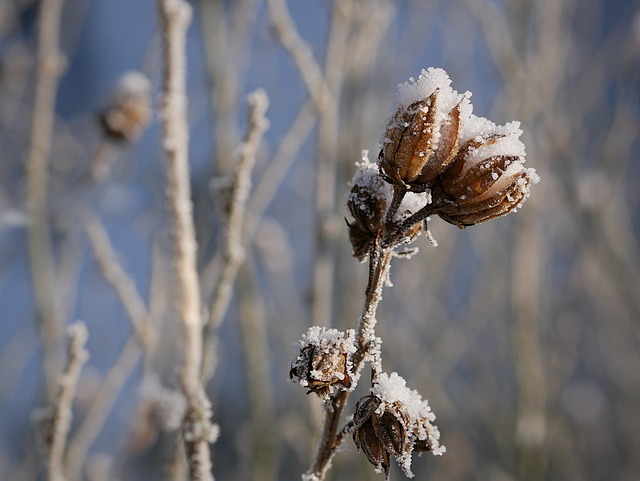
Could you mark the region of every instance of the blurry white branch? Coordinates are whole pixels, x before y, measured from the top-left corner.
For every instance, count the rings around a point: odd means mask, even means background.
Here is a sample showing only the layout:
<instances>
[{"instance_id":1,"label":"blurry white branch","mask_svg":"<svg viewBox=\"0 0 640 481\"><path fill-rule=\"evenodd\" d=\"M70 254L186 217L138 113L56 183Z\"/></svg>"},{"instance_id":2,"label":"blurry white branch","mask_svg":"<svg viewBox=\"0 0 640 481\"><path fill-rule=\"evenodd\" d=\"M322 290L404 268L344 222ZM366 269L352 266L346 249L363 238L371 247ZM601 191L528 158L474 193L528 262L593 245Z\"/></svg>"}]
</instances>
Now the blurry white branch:
<instances>
[{"instance_id":1,"label":"blurry white branch","mask_svg":"<svg viewBox=\"0 0 640 481\"><path fill-rule=\"evenodd\" d=\"M288 52L295 64L317 109L321 111L329 104L334 102L332 92L330 91L320 67L314 58L312 51L308 44L300 37L288 10L285 0L267 0L271 21L278 38L284 49Z\"/></svg>"},{"instance_id":2,"label":"blurry white branch","mask_svg":"<svg viewBox=\"0 0 640 481\"><path fill-rule=\"evenodd\" d=\"M163 136L163 147L166 159L167 197L173 246L174 271L178 294L177 305L177 316L182 328L182 364L179 377L187 405L182 430L192 480L209 481L213 479L209 445L217 437L217 430L211 423L211 406L200 379L200 369L202 361L202 307L196 261L197 248L192 214L193 210L188 161L188 139L186 81L186 33L192 17L192 10L189 4L182 0L158 0L161 23L164 60L164 80L162 104Z\"/></svg>"},{"instance_id":3,"label":"blurry white branch","mask_svg":"<svg viewBox=\"0 0 640 481\"><path fill-rule=\"evenodd\" d=\"M75 396L76 387L82 367L88 358L88 353L84 348L88 335L84 322L79 322L68 327L69 344L67 365L58 379L58 391L53 402L50 407L34 412L33 417L34 423L43 448L46 454L47 477L48 481L65 481L64 465L63 461L68 433L70 429L72 417L72 403Z\"/></svg>"},{"instance_id":4,"label":"blurry white branch","mask_svg":"<svg viewBox=\"0 0 640 481\"><path fill-rule=\"evenodd\" d=\"M59 350L61 341L63 321L61 317L56 294L55 275L55 265L49 229L47 194L49 190L49 159L53 135L55 102L58 80L62 69L63 61L58 47L62 6L63 0L44 0L40 3L37 25L38 33L34 101L32 114L29 151L26 162L27 180L27 210L29 218L28 231L29 259L40 333L44 353L43 364L47 397L51 400L55 389L54 379L60 369L61 359Z\"/></svg>"},{"instance_id":5,"label":"blurry white branch","mask_svg":"<svg viewBox=\"0 0 640 481\"><path fill-rule=\"evenodd\" d=\"M104 227L98 220L89 214L84 217L84 226L95 258L99 266L102 275L114 291L120 300L132 324L141 347L146 352L154 343L155 334L149 314L132 278L126 273L118 259Z\"/></svg>"}]
</instances>

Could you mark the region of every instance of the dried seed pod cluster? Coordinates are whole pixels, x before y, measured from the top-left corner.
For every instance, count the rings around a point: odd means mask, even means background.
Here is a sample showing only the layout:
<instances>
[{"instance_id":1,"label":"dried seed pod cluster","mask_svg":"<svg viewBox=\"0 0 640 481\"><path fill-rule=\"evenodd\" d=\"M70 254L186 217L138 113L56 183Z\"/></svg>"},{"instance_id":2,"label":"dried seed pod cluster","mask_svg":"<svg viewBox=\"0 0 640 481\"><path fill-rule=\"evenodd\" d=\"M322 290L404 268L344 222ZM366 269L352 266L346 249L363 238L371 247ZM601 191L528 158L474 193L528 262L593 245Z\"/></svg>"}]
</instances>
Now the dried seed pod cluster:
<instances>
[{"instance_id":1,"label":"dried seed pod cluster","mask_svg":"<svg viewBox=\"0 0 640 481\"><path fill-rule=\"evenodd\" d=\"M151 118L151 103L150 94L151 88L149 80L140 72L133 71L125 73L120 79L116 88L108 102L100 114L100 120L105 136L115 141L130 142L138 138L147 126Z\"/></svg>"},{"instance_id":2,"label":"dried seed pod cluster","mask_svg":"<svg viewBox=\"0 0 640 481\"><path fill-rule=\"evenodd\" d=\"M351 388L352 372L352 364L351 357L355 350L355 331L349 330L346 334L335 329L328 329L314 326L309 329L300 342L300 350L298 355L291 365L290 374L291 380L298 383L325 400L338 389L347 389Z\"/></svg>"},{"instance_id":3,"label":"dried seed pod cluster","mask_svg":"<svg viewBox=\"0 0 640 481\"><path fill-rule=\"evenodd\" d=\"M436 214L446 221L462 228L502 216L518 209L528 197L530 186L538 182L539 178L534 169L524 167L525 148L520 139L519 121L498 126L486 119L473 114L469 91L461 95L450 87L451 81L443 69L430 68L422 71L417 81L413 79L399 86L395 110L388 120L381 142L382 147L378 158L380 175L397 191L410 192L430 192L432 199L428 214Z\"/></svg>"},{"instance_id":4,"label":"dried seed pod cluster","mask_svg":"<svg viewBox=\"0 0 640 481\"><path fill-rule=\"evenodd\" d=\"M381 373L371 390L372 394L361 398L356 405L353 421L354 425L353 438L357 447L377 469L388 475L390 457L394 457L407 476L412 477L410 466L413 451L429 451L436 455L442 455L446 449L439 444L440 433L437 427L431 423L436 419L427 401L422 399L418 392L407 387L404 379L394 372L390 375Z\"/></svg>"}]
</instances>

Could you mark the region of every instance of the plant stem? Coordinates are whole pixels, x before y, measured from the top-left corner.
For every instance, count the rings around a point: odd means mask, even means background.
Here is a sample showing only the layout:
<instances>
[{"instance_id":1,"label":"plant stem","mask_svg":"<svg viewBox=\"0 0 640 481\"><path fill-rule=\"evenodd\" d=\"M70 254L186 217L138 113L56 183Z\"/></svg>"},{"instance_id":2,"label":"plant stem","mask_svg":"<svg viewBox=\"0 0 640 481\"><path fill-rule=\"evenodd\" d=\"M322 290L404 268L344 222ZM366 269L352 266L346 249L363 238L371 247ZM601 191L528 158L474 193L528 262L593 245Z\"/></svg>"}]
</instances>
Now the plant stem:
<instances>
[{"instance_id":1,"label":"plant stem","mask_svg":"<svg viewBox=\"0 0 640 481\"><path fill-rule=\"evenodd\" d=\"M374 330L376 322L376 313L381 297L382 291L389 269L392 256L392 248L381 245L375 241L369 254L370 272L365 301L358 328L358 332L356 337L357 349L353 357L353 365L354 379L358 379L365 362L371 354L372 348L375 344L375 337ZM320 442L311 467L306 474L306 479L317 481L323 481L332 458L345 436L344 429L338 432L342 412L347 403L350 392L342 390L335 393L329 401L324 405L325 413L325 418Z\"/></svg>"}]
</instances>

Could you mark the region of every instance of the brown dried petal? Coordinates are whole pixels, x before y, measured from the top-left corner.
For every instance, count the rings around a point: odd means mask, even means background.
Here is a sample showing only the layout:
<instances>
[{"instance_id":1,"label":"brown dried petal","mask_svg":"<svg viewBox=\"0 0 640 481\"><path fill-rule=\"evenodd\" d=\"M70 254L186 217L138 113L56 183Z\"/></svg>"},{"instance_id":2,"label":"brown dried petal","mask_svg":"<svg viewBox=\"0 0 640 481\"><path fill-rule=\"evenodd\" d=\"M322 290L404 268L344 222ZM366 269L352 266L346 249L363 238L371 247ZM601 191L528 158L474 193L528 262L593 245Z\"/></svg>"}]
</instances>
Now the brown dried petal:
<instances>
[{"instance_id":1,"label":"brown dried petal","mask_svg":"<svg viewBox=\"0 0 640 481\"><path fill-rule=\"evenodd\" d=\"M434 179L445 171L454 160L459 147L460 115L460 102L448 113L448 118L440 127L440 137L437 148L422 169L419 176L415 179L415 183L427 185L431 184Z\"/></svg>"},{"instance_id":2,"label":"brown dried petal","mask_svg":"<svg viewBox=\"0 0 640 481\"><path fill-rule=\"evenodd\" d=\"M405 109L399 109L386 132L386 138L390 141L384 144L381 154L380 170L394 183L413 190L421 190L421 186L411 185L421 173L423 168L433 152L435 135L437 128L435 124L436 118L436 104L438 91L436 89L428 99L415 102Z\"/></svg>"},{"instance_id":3,"label":"brown dried petal","mask_svg":"<svg viewBox=\"0 0 640 481\"><path fill-rule=\"evenodd\" d=\"M374 412L372 416L373 426L378 437L388 452L394 455L399 455L405 452L405 431L403 425L395 415L385 410L381 417Z\"/></svg>"},{"instance_id":4,"label":"brown dried petal","mask_svg":"<svg viewBox=\"0 0 640 481\"><path fill-rule=\"evenodd\" d=\"M442 219L461 228L490 220L507 214L518 207L526 196L528 192L530 181L525 171L521 171L518 176L514 178L506 190L500 191L489 198L462 206L453 204L450 204L437 213Z\"/></svg>"},{"instance_id":5,"label":"brown dried petal","mask_svg":"<svg viewBox=\"0 0 640 481\"><path fill-rule=\"evenodd\" d=\"M377 467L381 467L384 471L388 475L390 465L389 460L389 455L382 442L378 437L370 419L369 421L357 428L352 435L357 448L365 454L370 463Z\"/></svg>"}]
</instances>

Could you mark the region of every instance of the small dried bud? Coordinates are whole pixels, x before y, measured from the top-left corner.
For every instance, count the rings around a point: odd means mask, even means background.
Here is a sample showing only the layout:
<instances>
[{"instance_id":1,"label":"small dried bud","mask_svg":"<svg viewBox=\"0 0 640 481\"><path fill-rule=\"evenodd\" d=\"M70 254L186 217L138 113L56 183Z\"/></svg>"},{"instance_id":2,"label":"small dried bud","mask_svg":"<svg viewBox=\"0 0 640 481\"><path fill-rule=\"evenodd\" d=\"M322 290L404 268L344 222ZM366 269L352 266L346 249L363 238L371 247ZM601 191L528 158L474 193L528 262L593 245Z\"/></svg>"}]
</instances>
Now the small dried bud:
<instances>
[{"instance_id":1,"label":"small dried bud","mask_svg":"<svg viewBox=\"0 0 640 481\"><path fill-rule=\"evenodd\" d=\"M115 141L130 142L138 138L150 121L151 115L150 84L148 78L138 72L129 72L122 76L108 103L100 114L100 120L105 136Z\"/></svg>"},{"instance_id":2,"label":"small dried bud","mask_svg":"<svg viewBox=\"0 0 640 481\"><path fill-rule=\"evenodd\" d=\"M315 392L321 399L326 399L338 389L351 389L352 369L351 355L355 352L355 331L349 330L346 334L334 329L327 329L316 326L312 326L300 341L300 353L291 365L290 376L292 381L297 382L308 389L308 393Z\"/></svg>"},{"instance_id":3,"label":"small dried bud","mask_svg":"<svg viewBox=\"0 0 640 481\"><path fill-rule=\"evenodd\" d=\"M392 195L391 188L379 174L377 166L368 160L368 151L362 151L362 161L356 164L358 168L350 184L351 190L346 199L349 212L354 218L353 222L347 221L350 241L353 249L353 256L362 261L367 256L372 242L380 233L388 203Z\"/></svg>"},{"instance_id":4,"label":"small dried bud","mask_svg":"<svg viewBox=\"0 0 640 481\"><path fill-rule=\"evenodd\" d=\"M439 430L431 423L436 419L427 402L415 391L408 389L404 380L394 372L390 375L382 373L372 389L373 394L361 398L356 405L353 421L354 425L353 439L357 447L377 469L382 470L388 475L389 469L389 457L393 456L408 477L412 476L410 468L412 451L430 451L435 455L444 454L445 448L439 445Z\"/></svg>"},{"instance_id":5,"label":"small dried bud","mask_svg":"<svg viewBox=\"0 0 640 481\"><path fill-rule=\"evenodd\" d=\"M483 222L509 213L520 207L528 197L531 184L540 181L534 169L523 167L524 157L524 146L519 139L521 132L516 121L503 127L495 128L500 133L494 133L469 139L459 151L452 165L442 177L433 192L434 198L443 200L443 206L438 211L438 215L446 221L461 228Z\"/></svg>"}]
</instances>

